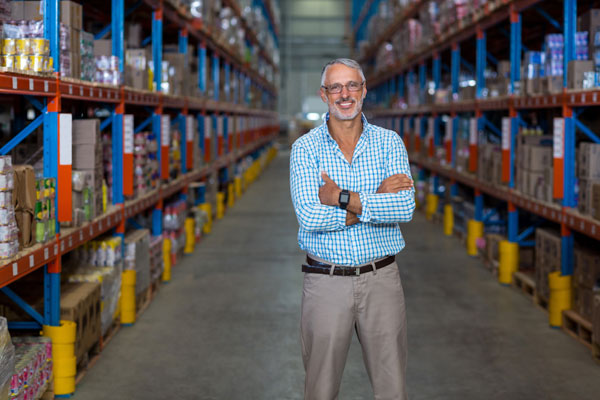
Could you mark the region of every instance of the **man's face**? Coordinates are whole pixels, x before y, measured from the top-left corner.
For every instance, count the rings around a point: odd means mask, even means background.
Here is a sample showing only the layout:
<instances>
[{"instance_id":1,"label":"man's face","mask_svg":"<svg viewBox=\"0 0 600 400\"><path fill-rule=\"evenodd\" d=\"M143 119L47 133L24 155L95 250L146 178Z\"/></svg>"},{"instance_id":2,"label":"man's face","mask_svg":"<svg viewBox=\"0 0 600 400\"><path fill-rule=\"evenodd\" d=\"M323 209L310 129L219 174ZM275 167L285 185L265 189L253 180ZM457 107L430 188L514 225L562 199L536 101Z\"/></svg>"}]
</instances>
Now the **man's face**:
<instances>
[{"instance_id":1,"label":"man's face","mask_svg":"<svg viewBox=\"0 0 600 400\"><path fill-rule=\"evenodd\" d=\"M352 82L362 84L362 79L358 70L346 66L342 64L336 64L329 67L326 73L324 85L330 89L334 85L344 85L340 93L335 94L328 90L321 88L321 99L328 104L330 114L339 120L352 120L361 112L363 101L367 91L363 84L360 86L360 90L356 91L349 91L348 86Z\"/></svg>"}]
</instances>

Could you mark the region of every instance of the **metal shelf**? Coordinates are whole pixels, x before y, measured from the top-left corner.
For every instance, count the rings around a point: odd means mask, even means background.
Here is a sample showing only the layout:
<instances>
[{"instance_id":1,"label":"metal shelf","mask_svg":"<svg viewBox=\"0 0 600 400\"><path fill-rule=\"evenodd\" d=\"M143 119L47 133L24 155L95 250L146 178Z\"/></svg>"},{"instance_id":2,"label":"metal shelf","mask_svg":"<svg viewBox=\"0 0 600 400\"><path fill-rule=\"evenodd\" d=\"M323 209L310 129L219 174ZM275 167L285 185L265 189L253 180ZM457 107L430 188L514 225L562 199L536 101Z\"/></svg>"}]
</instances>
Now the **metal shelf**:
<instances>
[{"instance_id":1,"label":"metal shelf","mask_svg":"<svg viewBox=\"0 0 600 400\"><path fill-rule=\"evenodd\" d=\"M200 179L232 163L272 141L276 138L276 133L271 133L267 136L263 136L254 143L218 159L214 163L199 170L189 172L172 182L162 185L157 189L137 199L127 201L123 206L111 206L110 210L93 221L76 228L63 228L59 238L44 244L38 244L22 251L13 259L0 262L0 288L5 286L15 281L48 263L52 259L73 250L88 241L92 240L111 229L115 228L126 219L152 207L158 202L175 194L191 183Z\"/></svg>"},{"instance_id":2,"label":"metal shelf","mask_svg":"<svg viewBox=\"0 0 600 400\"><path fill-rule=\"evenodd\" d=\"M465 20L462 20L451 29L446 32L435 40L432 44L398 62L390 68L366 79L370 86L376 86L388 80L403 71L409 70L419 63L448 48L454 43L460 42L476 34L477 29L486 29L497 24L502 21L509 18L512 9L517 12L524 10L542 1L540 0L501 0L499 5L494 8L487 6L479 13ZM391 39L391 36L383 36L376 42L380 44ZM373 55L376 53L377 47L372 50ZM400 25L404 20L394 22ZM395 30L390 30L391 34L395 33ZM365 57L361 62L368 61ZM423 3L416 3L419 5L425 4ZM418 8L414 12L418 12Z\"/></svg>"},{"instance_id":3,"label":"metal shelf","mask_svg":"<svg viewBox=\"0 0 600 400\"><path fill-rule=\"evenodd\" d=\"M181 9L174 7L171 3L167 3L163 8L163 13L165 18L180 28L187 30L188 34L192 36L201 43L206 43L206 45L221 56L231 61L238 69L258 83L266 90L273 95L277 95L277 90L275 86L269 82L256 71L248 67L246 63L225 46L220 43L214 38L203 24L196 21L189 15L183 13ZM161 0L144 0L145 4L156 10L160 9Z\"/></svg>"},{"instance_id":4,"label":"metal shelf","mask_svg":"<svg viewBox=\"0 0 600 400\"><path fill-rule=\"evenodd\" d=\"M424 159L419 155L413 154L409 156L411 162L422 168L429 170L439 175L455 181L478 190L490 196L513 204L517 207L556 223L563 223L571 229L579 232L600 241L600 221L588 216L580 214L577 210L563 207L556 204L549 204L522 194L518 191L504 186L499 186L480 181L475 175L457 171L449 166L445 166L433 161Z\"/></svg>"}]
</instances>

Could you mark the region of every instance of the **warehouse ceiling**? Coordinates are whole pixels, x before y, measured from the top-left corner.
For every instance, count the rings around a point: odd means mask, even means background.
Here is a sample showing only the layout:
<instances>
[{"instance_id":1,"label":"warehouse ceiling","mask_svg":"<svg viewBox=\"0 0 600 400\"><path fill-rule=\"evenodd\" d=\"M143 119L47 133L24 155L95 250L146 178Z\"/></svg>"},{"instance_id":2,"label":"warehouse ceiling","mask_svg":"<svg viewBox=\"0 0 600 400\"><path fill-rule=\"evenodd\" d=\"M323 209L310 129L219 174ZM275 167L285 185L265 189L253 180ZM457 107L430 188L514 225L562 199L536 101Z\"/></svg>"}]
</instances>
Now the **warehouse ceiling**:
<instances>
[{"instance_id":1,"label":"warehouse ceiling","mask_svg":"<svg viewBox=\"0 0 600 400\"><path fill-rule=\"evenodd\" d=\"M349 37L349 13L350 7L349 0L279 0L282 16L282 29L280 41L280 49L282 57L280 104L280 112L283 118L288 118L303 113L321 111L307 108L315 108L309 104L315 104L315 99L320 83L320 74L324 64L334 58L350 56Z\"/></svg>"}]
</instances>

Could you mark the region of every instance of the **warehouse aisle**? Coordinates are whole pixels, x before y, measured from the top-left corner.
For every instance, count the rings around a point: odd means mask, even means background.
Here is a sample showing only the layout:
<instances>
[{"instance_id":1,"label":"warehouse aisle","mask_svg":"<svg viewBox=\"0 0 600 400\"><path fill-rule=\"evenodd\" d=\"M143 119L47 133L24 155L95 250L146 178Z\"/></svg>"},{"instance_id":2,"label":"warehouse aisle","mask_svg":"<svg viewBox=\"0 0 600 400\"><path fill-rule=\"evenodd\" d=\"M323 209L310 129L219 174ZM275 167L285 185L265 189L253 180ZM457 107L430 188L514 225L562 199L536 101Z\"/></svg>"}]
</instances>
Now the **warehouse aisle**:
<instances>
[{"instance_id":1,"label":"warehouse aisle","mask_svg":"<svg viewBox=\"0 0 600 400\"><path fill-rule=\"evenodd\" d=\"M297 225L289 197L288 169L289 153L281 154L202 243L192 257L187 257L174 268L172 282L162 287L156 299L133 327L122 329L105 350L99 361L78 386L74 400L119 399L281 400L302 398L303 374L299 338L299 322L302 276L300 265L303 258L296 241ZM588 350L561 332L547 327L547 316L516 291L499 286L478 260L469 258L456 239L444 237L440 226L427 223L419 213L404 229L408 247L398 258L407 299L409 327L409 391L411 399L597 399L600 392L600 369L592 360ZM373 398L356 339L348 359L340 400L363 400Z\"/></svg>"}]
</instances>

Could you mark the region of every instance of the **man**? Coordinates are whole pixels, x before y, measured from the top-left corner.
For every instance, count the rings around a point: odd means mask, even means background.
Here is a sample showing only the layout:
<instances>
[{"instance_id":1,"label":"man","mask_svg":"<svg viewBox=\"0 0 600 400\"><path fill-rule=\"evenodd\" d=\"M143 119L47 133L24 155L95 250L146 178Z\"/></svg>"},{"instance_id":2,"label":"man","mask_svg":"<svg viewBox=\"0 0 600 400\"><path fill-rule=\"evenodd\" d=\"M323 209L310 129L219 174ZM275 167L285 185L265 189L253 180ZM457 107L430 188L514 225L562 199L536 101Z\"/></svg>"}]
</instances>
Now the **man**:
<instances>
[{"instance_id":1,"label":"man","mask_svg":"<svg viewBox=\"0 0 600 400\"><path fill-rule=\"evenodd\" d=\"M302 355L306 372L305 385L305 400L337 400L344 367L354 328L357 333L376 400L406 400L405 372L406 368L406 322L404 297L395 256L404 248L405 243L398 224L411 221L415 206L413 185L406 150L400 137L394 132L369 124L361 112L366 91L364 74L356 60L336 59L323 68L320 95L330 108L324 123L297 140L292 147L290 170L292 200L299 223L299 245L307 254L307 264L302 266L304 277L301 320Z\"/></svg>"}]
</instances>

